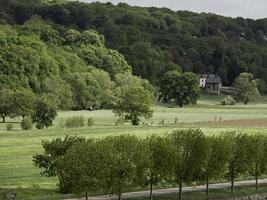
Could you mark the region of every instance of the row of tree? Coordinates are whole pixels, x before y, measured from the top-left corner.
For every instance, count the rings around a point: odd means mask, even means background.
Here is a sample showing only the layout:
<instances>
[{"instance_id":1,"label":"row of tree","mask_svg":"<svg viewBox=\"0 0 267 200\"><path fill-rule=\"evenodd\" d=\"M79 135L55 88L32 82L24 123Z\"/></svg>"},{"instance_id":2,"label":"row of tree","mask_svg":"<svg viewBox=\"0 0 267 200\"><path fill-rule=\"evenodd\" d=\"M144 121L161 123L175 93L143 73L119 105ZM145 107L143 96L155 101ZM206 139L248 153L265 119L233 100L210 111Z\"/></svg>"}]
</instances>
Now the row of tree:
<instances>
[{"instance_id":1,"label":"row of tree","mask_svg":"<svg viewBox=\"0 0 267 200\"><path fill-rule=\"evenodd\" d=\"M38 128L42 128L51 126L58 110L68 110L72 109L87 110L106 108L113 108L116 115L126 120L130 120L133 125L138 125L142 116L148 118L152 116L152 104L154 89L148 82L138 77L133 76L129 73L123 74L117 74L114 81L112 81L108 73L101 70L94 69L89 73L74 73L66 76L65 80L59 77L53 77L47 78L40 83L40 89L35 95L31 90L21 89L14 90L8 89L0 89L0 116L2 117L2 121L5 122L7 117L11 118L18 117L30 117L36 124Z\"/></svg>"},{"instance_id":2,"label":"row of tree","mask_svg":"<svg viewBox=\"0 0 267 200\"><path fill-rule=\"evenodd\" d=\"M36 128L41 129L51 126L53 121L57 115L57 110L58 108L54 101L48 96L44 96L44 95L36 97L35 94L28 90L16 90L2 89L0 92L0 115L2 118L2 122L5 123L7 117L13 118L16 117L20 117L24 118L27 117L31 120L36 123Z\"/></svg>"},{"instance_id":3,"label":"row of tree","mask_svg":"<svg viewBox=\"0 0 267 200\"><path fill-rule=\"evenodd\" d=\"M239 134L235 132L228 132L220 135L206 136L200 129L191 129L187 130L177 130L163 136L153 135L149 136L145 139L141 139L135 136L129 135L124 135L99 139L88 139L77 137L67 137L63 140L58 138L51 141L43 141L44 154L36 154L33 158L35 165L43 169L42 174L48 177L57 176L59 180L59 188L61 192L85 192L88 198L88 192L102 191L107 194L118 195L119 199L122 200L122 193L127 191L131 188L138 186L149 186L150 190L150 199L153 199L153 187L160 184L168 186L179 185L179 194L178 199L182 199L182 188L184 183L189 184L193 182L206 182L206 194L209 195L209 184L210 180L220 180L226 178L231 181L231 193L234 193L234 179L243 175L249 175L254 176L256 181L255 186L257 191L258 185L258 179L266 172L267 160L267 138L261 135L255 135Z\"/></svg>"}]
</instances>

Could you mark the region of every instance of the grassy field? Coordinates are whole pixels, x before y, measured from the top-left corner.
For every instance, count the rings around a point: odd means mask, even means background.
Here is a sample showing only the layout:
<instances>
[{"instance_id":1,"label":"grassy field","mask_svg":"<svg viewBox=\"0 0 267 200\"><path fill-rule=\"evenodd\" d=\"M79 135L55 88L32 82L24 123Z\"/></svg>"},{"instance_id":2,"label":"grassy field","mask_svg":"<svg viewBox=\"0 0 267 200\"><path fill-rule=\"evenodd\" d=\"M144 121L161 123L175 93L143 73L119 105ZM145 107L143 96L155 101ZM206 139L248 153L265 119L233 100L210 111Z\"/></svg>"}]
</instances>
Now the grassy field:
<instances>
[{"instance_id":1,"label":"grassy field","mask_svg":"<svg viewBox=\"0 0 267 200\"><path fill-rule=\"evenodd\" d=\"M207 134L217 134L229 130L236 130L246 133L258 133L267 134L267 98L262 98L259 102L251 104L247 106L240 104L233 106L222 106L217 104L221 98L220 96L203 97L200 101L198 105L181 108L171 107L164 105L155 105L153 118L148 120L143 120L141 126L133 127L128 124L120 126L115 126L116 119L112 111L108 110L93 111L59 112L53 127L43 130L39 130L33 129L29 131L22 131L19 123L20 119L16 119L8 120L8 122L13 124L13 131L6 131L6 124L0 124L0 187L0 191L18 188L26 189L35 188L56 190L56 179L48 179L40 175L40 170L33 165L32 160L32 156L37 152L42 152L41 143L42 140L50 140L57 137L64 137L67 135L76 135L88 137L101 137L109 135L128 134L134 134L143 137L154 133L159 134L163 134L179 128L186 128L190 127L201 128ZM86 119L90 117L94 119L95 123L93 127L87 127L76 129L67 129L63 126L67 118L74 115L77 116L84 116ZM246 126L243 126L240 120L245 120ZM261 121L262 126L258 126L257 121Z\"/></svg>"}]
</instances>

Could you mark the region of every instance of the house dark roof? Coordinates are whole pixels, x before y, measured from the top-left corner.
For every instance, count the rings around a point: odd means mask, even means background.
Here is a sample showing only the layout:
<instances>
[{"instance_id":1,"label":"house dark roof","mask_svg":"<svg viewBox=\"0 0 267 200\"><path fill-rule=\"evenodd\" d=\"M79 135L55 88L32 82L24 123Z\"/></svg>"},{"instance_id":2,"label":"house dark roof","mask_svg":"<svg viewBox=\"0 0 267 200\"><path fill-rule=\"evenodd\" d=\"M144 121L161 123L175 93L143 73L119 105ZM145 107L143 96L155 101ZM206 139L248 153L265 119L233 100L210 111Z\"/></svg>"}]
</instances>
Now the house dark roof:
<instances>
[{"instance_id":1,"label":"house dark roof","mask_svg":"<svg viewBox=\"0 0 267 200\"><path fill-rule=\"evenodd\" d=\"M208 75L206 82L206 84L222 84L221 78L217 75Z\"/></svg>"}]
</instances>

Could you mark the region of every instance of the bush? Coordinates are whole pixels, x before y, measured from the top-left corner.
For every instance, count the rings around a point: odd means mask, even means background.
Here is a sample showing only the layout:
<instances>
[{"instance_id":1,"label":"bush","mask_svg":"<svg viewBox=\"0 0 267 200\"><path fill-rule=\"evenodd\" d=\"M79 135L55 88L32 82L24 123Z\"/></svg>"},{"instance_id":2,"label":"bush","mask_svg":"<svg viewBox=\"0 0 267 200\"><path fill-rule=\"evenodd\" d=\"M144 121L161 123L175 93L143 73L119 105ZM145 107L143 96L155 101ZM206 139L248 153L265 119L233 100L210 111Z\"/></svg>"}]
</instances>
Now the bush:
<instances>
[{"instance_id":1,"label":"bush","mask_svg":"<svg viewBox=\"0 0 267 200\"><path fill-rule=\"evenodd\" d=\"M12 131L13 129L13 124L7 124L6 127L7 132L8 131Z\"/></svg>"},{"instance_id":2,"label":"bush","mask_svg":"<svg viewBox=\"0 0 267 200\"><path fill-rule=\"evenodd\" d=\"M236 102L234 98L230 96L228 96L224 98L221 102L222 105L234 105Z\"/></svg>"},{"instance_id":3,"label":"bush","mask_svg":"<svg viewBox=\"0 0 267 200\"><path fill-rule=\"evenodd\" d=\"M30 130L32 128L33 122L32 124L32 119L27 117L23 119L21 123L21 128L24 130Z\"/></svg>"},{"instance_id":4,"label":"bush","mask_svg":"<svg viewBox=\"0 0 267 200\"><path fill-rule=\"evenodd\" d=\"M121 117L117 119L115 123L115 126L120 126L124 124L125 123L125 119L122 117Z\"/></svg>"},{"instance_id":5,"label":"bush","mask_svg":"<svg viewBox=\"0 0 267 200\"><path fill-rule=\"evenodd\" d=\"M88 118L87 123L88 128L89 127L93 126L94 122L93 118L89 117L91 118Z\"/></svg>"},{"instance_id":6,"label":"bush","mask_svg":"<svg viewBox=\"0 0 267 200\"><path fill-rule=\"evenodd\" d=\"M165 123L165 119L163 119L159 121L159 125L162 125L162 127Z\"/></svg>"},{"instance_id":7,"label":"bush","mask_svg":"<svg viewBox=\"0 0 267 200\"><path fill-rule=\"evenodd\" d=\"M83 116L74 116L69 118L68 118L66 122L66 127L69 128L75 128L84 127L85 123L83 122L85 121Z\"/></svg>"}]
</instances>

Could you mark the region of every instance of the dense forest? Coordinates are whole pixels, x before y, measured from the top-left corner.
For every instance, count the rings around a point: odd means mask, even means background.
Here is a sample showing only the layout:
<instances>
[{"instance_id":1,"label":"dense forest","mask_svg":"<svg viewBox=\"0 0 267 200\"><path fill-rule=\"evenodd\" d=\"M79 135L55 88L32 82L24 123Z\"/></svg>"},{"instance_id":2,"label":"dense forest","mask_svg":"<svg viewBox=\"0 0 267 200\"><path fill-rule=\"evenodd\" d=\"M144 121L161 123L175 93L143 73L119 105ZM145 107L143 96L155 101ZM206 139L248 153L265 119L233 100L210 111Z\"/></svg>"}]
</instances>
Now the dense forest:
<instances>
[{"instance_id":1,"label":"dense forest","mask_svg":"<svg viewBox=\"0 0 267 200\"><path fill-rule=\"evenodd\" d=\"M89 3L57 1L25 0L0 0L0 21L8 29L7 24L11 25L6 35L15 34L13 29L19 25L24 25L16 31L21 35L36 31L41 37L42 42L54 44L50 48L57 62L76 62L69 65L74 68L83 68L84 62L90 60L92 56L85 47L78 50L79 58L73 59L76 55L70 49L61 54L66 59L60 59L59 49L55 47L56 43L60 45L69 45L65 38L61 40L62 35L69 29L74 29L82 32L86 30L93 29L104 36L108 48L115 49L123 55L128 63L132 68L133 73L147 79L156 84L163 72L175 69L185 72L190 71L196 73L215 73L221 76L224 84L231 85L240 72L250 72L257 78L267 81L267 19L256 20L239 18L233 18L203 13L199 14L186 11L175 11L165 8L152 8L133 7L123 3L116 5L109 3ZM42 32L36 28L29 29L26 22L36 15L40 16L52 28ZM6 74L4 65L1 63L1 74ZM12 41L13 45L23 45L18 41ZM50 49L45 49L42 53L47 54ZM1 39L3 34L3 25L1 25ZM120 57L116 52L110 52L106 54L115 54ZM99 63L92 63L88 64L99 66ZM24 50L25 56L30 56ZM57 68L53 73L59 73ZM39 57L33 56L34 61ZM106 66L106 70L113 70ZM27 43L36 43L31 40ZM20 47L15 49L20 52ZM50 70L47 66L44 70ZM119 63L117 70L121 67ZM37 26L33 23L32 27ZM17 73L26 73L21 71Z\"/></svg>"}]
</instances>

